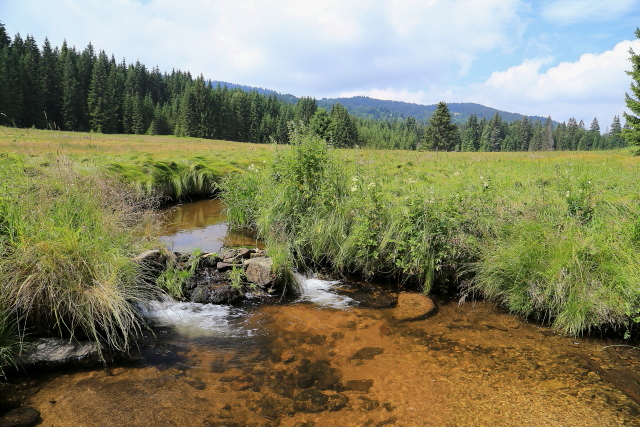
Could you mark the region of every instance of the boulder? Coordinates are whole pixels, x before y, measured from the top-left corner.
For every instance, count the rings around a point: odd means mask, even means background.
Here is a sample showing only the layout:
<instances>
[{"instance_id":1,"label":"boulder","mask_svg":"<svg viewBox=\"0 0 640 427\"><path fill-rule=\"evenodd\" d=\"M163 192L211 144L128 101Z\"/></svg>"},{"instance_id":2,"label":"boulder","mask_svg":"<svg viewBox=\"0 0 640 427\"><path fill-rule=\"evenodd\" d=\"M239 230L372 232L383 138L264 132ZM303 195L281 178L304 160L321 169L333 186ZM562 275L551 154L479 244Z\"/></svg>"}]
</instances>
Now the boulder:
<instances>
[{"instance_id":1,"label":"boulder","mask_svg":"<svg viewBox=\"0 0 640 427\"><path fill-rule=\"evenodd\" d=\"M273 262L272 258L261 257L257 258L252 258L244 261L245 275L247 281L261 286L265 286L269 284L273 281L272 268Z\"/></svg>"},{"instance_id":2,"label":"boulder","mask_svg":"<svg viewBox=\"0 0 640 427\"><path fill-rule=\"evenodd\" d=\"M255 253L255 249L243 248L236 249L231 249L224 251L222 256L223 262L232 264L233 263L241 261L241 260L250 258L251 254Z\"/></svg>"},{"instance_id":3,"label":"boulder","mask_svg":"<svg viewBox=\"0 0 640 427\"><path fill-rule=\"evenodd\" d=\"M206 253L204 254L203 254L199 262L199 267L202 268L217 268L217 263L223 260L215 253Z\"/></svg>"},{"instance_id":4,"label":"boulder","mask_svg":"<svg viewBox=\"0 0 640 427\"><path fill-rule=\"evenodd\" d=\"M191 294L190 298L191 302L207 304L225 304L233 302L241 298L242 296L238 290L226 283L221 284L206 285L200 285L195 288Z\"/></svg>"},{"instance_id":5,"label":"boulder","mask_svg":"<svg viewBox=\"0 0 640 427\"><path fill-rule=\"evenodd\" d=\"M429 315L435 313L436 306L432 299L425 295L418 293L401 293L398 297L397 304L392 313L393 318L400 321L410 321L423 319Z\"/></svg>"},{"instance_id":6,"label":"boulder","mask_svg":"<svg viewBox=\"0 0 640 427\"><path fill-rule=\"evenodd\" d=\"M171 252L159 250L148 250L133 258L133 261L137 263L146 269L147 273L157 277L165 270L168 262L176 262L176 255Z\"/></svg>"},{"instance_id":7,"label":"boulder","mask_svg":"<svg viewBox=\"0 0 640 427\"><path fill-rule=\"evenodd\" d=\"M225 272L232 269L234 266L239 267L243 266L241 264L237 263L218 262L216 266L218 272Z\"/></svg>"},{"instance_id":8,"label":"boulder","mask_svg":"<svg viewBox=\"0 0 640 427\"><path fill-rule=\"evenodd\" d=\"M20 359L21 363L28 365L60 365L73 362L96 363L100 362L100 354L98 346L95 342L86 341L84 342L73 341L57 338L40 338L32 343L26 344Z\"/></svg>"}]
</instances>

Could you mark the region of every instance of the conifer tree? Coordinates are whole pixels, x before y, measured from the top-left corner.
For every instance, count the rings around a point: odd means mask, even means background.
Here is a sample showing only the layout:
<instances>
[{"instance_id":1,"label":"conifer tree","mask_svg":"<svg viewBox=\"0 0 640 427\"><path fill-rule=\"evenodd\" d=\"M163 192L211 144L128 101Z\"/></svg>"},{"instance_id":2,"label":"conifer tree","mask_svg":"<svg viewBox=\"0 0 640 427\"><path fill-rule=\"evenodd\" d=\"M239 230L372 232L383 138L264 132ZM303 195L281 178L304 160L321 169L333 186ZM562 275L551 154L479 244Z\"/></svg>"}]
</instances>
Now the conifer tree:
<instances>
[{"instance_id":1,"label":"conifer tree","mask_svg":"<svg viewBox=\"0 0 640 427\"><path fill-rule=\"evenodd\" d=\"M452 122L452 118L446 103L441 101L437 105L436 110L430 118L428 124L427 132L428 146L432 149L437 151L441 150L448 151L453 149L457 138L457 128Z\"/></svg>"},{"instance_id":2,"label":"conifer tree","mask_svg":"<svg viewBox=\"0 0 640 427\"><path fill-rule=\"evenodd\" d=\"M589 149L593 150L594 149L601 149L600 143L601 138L600 127L597 118L594 118L591 124L589 132Z\"/></svg>"},{"instance_id":3,"label":"conifer tree","mask_svg":"<svg viewBox=\"0 0 640 427\"><path fill-rule=\"evenodd\" d=\"M62 90L62 77L61 68L59 65L59 53L57 49L52 50L49 40L45 38L42 51L42 60L41 75L44 103L47 121L47 126L53 129L57 128L63 125L62 115L61 117L63 95Z\"/></svg>"},{"instance_id":4,"label":"conifer tree","mask_svg":"<svg viewBox=\"0 0 640 427\"><path fill-rule=\"evenodd\" d=\"M624 112L623 114L626 120L626 127L621 131L629 145L640 145L640 58L640 54L636 54L630 47L629 54L631 55L629 59L632 65L631 70L626 72L632 79L632 82L630 86L631 94L625 93L625 104L631 113ZM635 32L636 37L640 40L640 28L637 28Z\"/></svg>"},{"instance_id":5,"label":"conifer tree","mask_svg":"<svg viewBox=\"0 0 640 427\"><path fill-rule=\"evenodd\" d=\"M330 117L331 120L329 128L330 128L331 140L336 147L352 147L356 145L358 141L358 133L355 123L345 107L341 103L337 103L332 106Z\"/></svg>"},{"instance_id":6,"label":"conifer tree","mask_svg":"<svg viewBox=\"0 0 640 427\"><path fill-rule=\"evenodd\" d=\"M467 121L465 130L464 135L462 147L462 151L477 151L480 145L481 131L479 122L476 115L472 114Z\"/></svg>"}]
</instances>

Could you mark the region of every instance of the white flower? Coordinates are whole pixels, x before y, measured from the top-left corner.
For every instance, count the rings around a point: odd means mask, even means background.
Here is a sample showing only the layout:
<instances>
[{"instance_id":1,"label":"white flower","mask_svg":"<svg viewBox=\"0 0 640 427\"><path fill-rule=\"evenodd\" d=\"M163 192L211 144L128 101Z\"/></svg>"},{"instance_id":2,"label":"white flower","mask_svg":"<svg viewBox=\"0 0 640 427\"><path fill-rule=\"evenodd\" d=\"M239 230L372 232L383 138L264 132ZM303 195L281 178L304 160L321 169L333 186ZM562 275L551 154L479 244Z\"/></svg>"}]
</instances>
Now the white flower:
<instances>
[{"instance_id":1,"label":"white flower","mask_svg":"<svg viewBox=\"0 0 640 427\"><path fill-rule=\"evenodd\" d=\"M351 189L352 193L353 192L357 191L357 186L352 186Z\"/></svg>"}]
</instances>

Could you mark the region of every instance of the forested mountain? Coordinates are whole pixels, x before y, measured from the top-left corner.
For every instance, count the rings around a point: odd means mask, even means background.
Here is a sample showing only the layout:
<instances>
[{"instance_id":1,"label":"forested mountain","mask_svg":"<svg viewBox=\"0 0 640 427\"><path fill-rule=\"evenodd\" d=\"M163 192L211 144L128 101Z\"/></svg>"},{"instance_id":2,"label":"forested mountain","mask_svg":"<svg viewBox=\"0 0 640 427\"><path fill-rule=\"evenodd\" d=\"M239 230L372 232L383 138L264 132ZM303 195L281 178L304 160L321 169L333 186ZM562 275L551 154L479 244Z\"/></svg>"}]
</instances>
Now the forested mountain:
<instances>
[{"instance_id":1,"label":"forested mountain","mask_svg":"<svg viewBox=\"0 0 640 427\"><path fill-rule=\"evenodd\" d=\"M11 39L0 22L0 125L109 133L159 134L260 143L273 142L288 143L292 126L303 127L340 147L365 146L375 148L461 150L465 151L570 150L602 149L623 146L620 121L616 116L608 134L602 135L596 118L588 129L573 119L556 126L551 119L531 118L502 112L475 104L440 104L436 107L359 97L346 99L317 101L309 97L298 98L268 90L205 80L202 75L194 79L188 71L173 70L169 73L147 68L144 64L120 62L90 44L81 51L64 43L60 48L51 46L47 38L40 49L33 37L16 35ZM446 129L446 139L440 138L439 125ZM440 109L436 120L431 120L436 109Z\"/></svg>"},{"instance_id":2,"label":"forested mountain","mask_svg":"<svg viewBox=\"0 0 640 427\"><path fill-rule=\"evenodd\" d=\"M317 101L318 107L330 110L333 105L339 103L346 107L350 114L360 118L370 119L389 120L412 117L419 121L427 121L436 110L437 104L427 105L396 101L381 100L363 96L356 96L348 98L323 98ZM454 122L459 123L465 123L471 115L489 120L497 113L508 123L525 118L523 114L502 111L476 103L449 103L448 106ZM238 88L247 91L254 91L266 95L274 95L280 100L293 104L297 102L299 98L290 94L283 94L273 90L220 81L211 81L212 85L226 86L231 89ZM528 116L529 120L547 120L543 116ZM554 121L554 127L560 123Z\"/></svg>"},{"instance_id":3,"label":"forested mountain","mask_svg":"<svg viewBox=\"0 0 640 427\"><path fill-rule=\"evenodd\" d=\"M357 97L328 99L324 98L317 102L320 107L329 108L336 103L340 103L346 107L350 113L358 117L380 119L384 119L414 117L417 121L427 121L436 110L437 105L424 105L404 102L380 100L362 96ZM503 121L510 123L514 121L523 119L525 115L507 112L473 103L448 103L449 110L452 116L453 121L457 123L465 123L470 116L475 114L476 118L490 120L497 112ZM534 116L528 116L529 120L546 120L546 117ZM559 124L554 121L554 125Z\"/></svg>"},{"instance_id":4,"label":"forested mountain","mask_svg":"<svg viewBox=\"0 0 640 427\"><path fill-rule=\"evenodd\" d=\"M300 98L290 94L283 94L276 91L259 87L255 87L216 80L211 80L210 84L215 87L217 86L226 87L230 89L240 89L247 92L256 92L263 95L270 96L275 96L278 100L293 104L297 103Z\"/></svg>"}]
</instances>

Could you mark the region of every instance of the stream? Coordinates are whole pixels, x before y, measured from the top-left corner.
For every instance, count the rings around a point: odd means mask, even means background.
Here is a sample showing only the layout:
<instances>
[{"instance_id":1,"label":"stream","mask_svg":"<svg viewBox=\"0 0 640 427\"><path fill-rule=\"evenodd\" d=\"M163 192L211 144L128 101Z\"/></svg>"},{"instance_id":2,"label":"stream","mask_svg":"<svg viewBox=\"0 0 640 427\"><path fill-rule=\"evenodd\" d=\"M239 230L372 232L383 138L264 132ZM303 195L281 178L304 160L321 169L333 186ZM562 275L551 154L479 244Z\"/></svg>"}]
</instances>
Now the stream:
<instances>
[{"instance_id":1,"label":"stream","mask_svg":"<svg viewBox=\"0 0 640 427\"><path fill-rule=\"evenodd\" d=\"M104 367L68 369L29 375L16 386L23 403L37 409L45 426L387 426L640 426L640 350L606 338L567 337L539 324L524 321L484 301L436 300L437 314L422 320L407 322L394 321L392 304L381 304L395 294L382 287L366 283L330 281L300 276L302 295L274 304L245 302L237 305L205 305L193 303L156 303L143 313L154 326L154 335L142 340L135 360ZM257 244L255 237L228 232L218 202L209 200L175 207L165 236L176 251L200 246L204 251L218 251L221 246Z\"/></svg>"}]
</instances>

